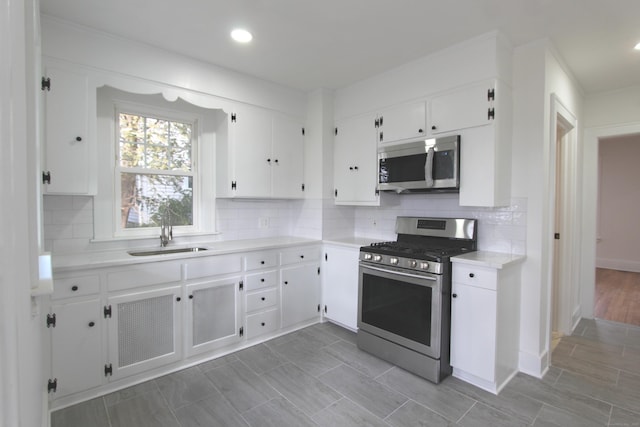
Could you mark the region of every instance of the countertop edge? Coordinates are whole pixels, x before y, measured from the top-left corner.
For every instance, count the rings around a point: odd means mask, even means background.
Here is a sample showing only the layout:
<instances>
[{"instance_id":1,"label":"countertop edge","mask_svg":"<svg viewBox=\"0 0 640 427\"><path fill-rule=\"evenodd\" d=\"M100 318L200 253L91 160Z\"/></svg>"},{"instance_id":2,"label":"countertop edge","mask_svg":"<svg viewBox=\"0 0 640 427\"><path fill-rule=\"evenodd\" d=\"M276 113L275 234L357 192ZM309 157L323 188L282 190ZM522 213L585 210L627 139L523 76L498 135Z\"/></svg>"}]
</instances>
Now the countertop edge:
<instances>
[{"instance_id":1,"label":"countertop edge","mask_svg":"<svg viewBox=\"0 0 640 427\"><path fill-rule=\"evenodd\" d=\"M127 249L123 249L104 251L87 252L79 254L52 255L53 273L61 273L79 271L90 269L124 266L184 259L190 259L254 251L259 250L282 249L298 246L322 244L322 240L296 237L278 237L276 238L268 238L207 242L190 245L176 245L175 248L192 246L207 247L206 251L187 253L165 254L140 257L135 257L127 254ZM143 250L147 248L136 248L136 250Z\"/></svg>"},{"instance_id":2,"label":"countertop edge","mask_svg":"<svg viewBox=\"0 0 640 427\"><path fill-rule=\"evenodd\" d=\"M516 255L504 253L485 251L478 251L452 257L451 260L454 263L473 265L500 269L523 262L527 257L523 255Z\"/></svg>"}]
</instances>

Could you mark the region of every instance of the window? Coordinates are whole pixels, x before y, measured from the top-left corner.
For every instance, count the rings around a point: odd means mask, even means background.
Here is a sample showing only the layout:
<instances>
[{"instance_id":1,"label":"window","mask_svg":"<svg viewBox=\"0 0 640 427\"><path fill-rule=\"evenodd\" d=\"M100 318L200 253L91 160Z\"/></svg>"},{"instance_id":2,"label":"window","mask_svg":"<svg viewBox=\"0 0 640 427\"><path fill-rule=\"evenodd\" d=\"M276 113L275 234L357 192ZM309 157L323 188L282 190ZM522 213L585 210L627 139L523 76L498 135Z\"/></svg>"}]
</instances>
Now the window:
<instances>
[{"instance_id":1,"label":"window","mask_svg":"<svg viewBox=\"0 0 640 427\"><path fill-rule=\"evenodd\" d=\"M194 226L194 177L196 173L194 165L194 123L185 122L124 111L120 111L117 118L118 140L118 162L116 174L116 189L120 189L118 200L120 215L119 226L121 230L149 227L158 227L163 219L174 226Z\"/></svg>"},{"instance_id":2,"label":"window","mask_svg":"<svg viewBox=\"0 0 640 427\"><path fill-rule=\"evenodd\" d=\"M215 143L217 133L225 131L219 124L226 124L226 115L222 110L198 107L179 98L171 102L162 94L136 94L104 86L97 89L97 116L98 192L94 199L94 242L128 239L157 239L160 234L159 226L162 216L173 225L173 237L215 234Z\"/></svg>"}]
</instances>

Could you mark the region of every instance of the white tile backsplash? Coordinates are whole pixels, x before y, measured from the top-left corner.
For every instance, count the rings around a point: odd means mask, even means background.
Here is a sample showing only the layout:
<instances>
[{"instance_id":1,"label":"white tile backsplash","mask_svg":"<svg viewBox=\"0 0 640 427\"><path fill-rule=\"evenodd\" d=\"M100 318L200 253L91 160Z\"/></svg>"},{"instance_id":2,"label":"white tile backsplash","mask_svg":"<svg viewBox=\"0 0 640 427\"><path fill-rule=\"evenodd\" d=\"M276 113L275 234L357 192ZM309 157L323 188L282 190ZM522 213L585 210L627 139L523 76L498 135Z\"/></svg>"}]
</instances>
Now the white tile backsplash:
<instances>
[{"instance_id":1,"label":"white tile backsplash","mask_svg":"<svg viewBox=\"0 0 640 427\"><path fill-rule=\"evenodd\" d=\"M395 240L395 221L397 216L463 217L479 219L478 242L479 249L525 255L526 241L526 221L527 199L514 197L509 207L492 208L459 207L457 195L451 194L422 195L418 194L402 195L382 193L380 207L335 206L333 199L287 200L271 200L267 201L218 199L216 203L216 227L219 234L210 236L209 240L232 240L282 236L294 236L318 239L327 239L353 236L369 238L376 240ZM98 249L128 248L153 244L151 239L127 242L90 243L93 236L93 198L85 196L44 196L43 213L45 248L54 253L70 253ZM265 219L268 225L264 227Z\"/></svg>"}]
</instances>

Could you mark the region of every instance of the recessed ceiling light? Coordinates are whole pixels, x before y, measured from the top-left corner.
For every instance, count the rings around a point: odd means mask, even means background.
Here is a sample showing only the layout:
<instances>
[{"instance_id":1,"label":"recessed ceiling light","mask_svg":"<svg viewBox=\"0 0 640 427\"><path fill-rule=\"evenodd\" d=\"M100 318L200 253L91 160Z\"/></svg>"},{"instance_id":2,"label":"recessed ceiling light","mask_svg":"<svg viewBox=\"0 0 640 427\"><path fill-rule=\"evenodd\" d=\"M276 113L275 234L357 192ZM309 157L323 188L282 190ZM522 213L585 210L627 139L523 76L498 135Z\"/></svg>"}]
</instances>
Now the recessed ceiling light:
<instances>
[{"instance_id":1,"label":"recessed ceiling light","mask_svg":"<svg viewBox=\"0 0 640 427\"><path fill-rule=\"evenodd\" d=\"M244 29L234 29L231 33L231 37L236 41L240 43L247 43L251 41L253 37L251 33L248 31Z\"/></svg>"}]
</instances>

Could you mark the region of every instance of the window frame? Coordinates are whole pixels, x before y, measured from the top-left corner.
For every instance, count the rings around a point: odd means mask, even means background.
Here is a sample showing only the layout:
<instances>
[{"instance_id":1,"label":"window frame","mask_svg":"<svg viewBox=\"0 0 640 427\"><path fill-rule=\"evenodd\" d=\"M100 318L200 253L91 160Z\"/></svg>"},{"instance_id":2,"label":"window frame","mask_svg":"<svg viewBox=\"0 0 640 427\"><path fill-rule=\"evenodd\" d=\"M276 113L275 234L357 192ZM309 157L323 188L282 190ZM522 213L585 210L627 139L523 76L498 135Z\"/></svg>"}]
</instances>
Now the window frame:
<instances>
[{"instance_id":1,"label":"window frame","mask_svg":"<svg viewBox=\"0 0 640 427\"><path fill-rule=\"evenodd\" d=\"M114 100L113 119L114 131L112 141L114 156L113 175L113 196L112 201L114 211L113 235L117 238L154 237L160 234L160 227L124 228L121 223L121 173L126 172L144 174L187 176L192 176L193 224L189 226L173 226L173 233L177 235L198 232L200 228L200 203L201 199L199 157L201 136L200 125L200 117L196 114L175 110L170 110L154 106ZM163 170L155 169L122 167L120 163L120 136L119 117L121 113L142 116L146 118L150 118L182 123L191 124L191 171L177 170Z\"/></svg>"}]
</instances>

